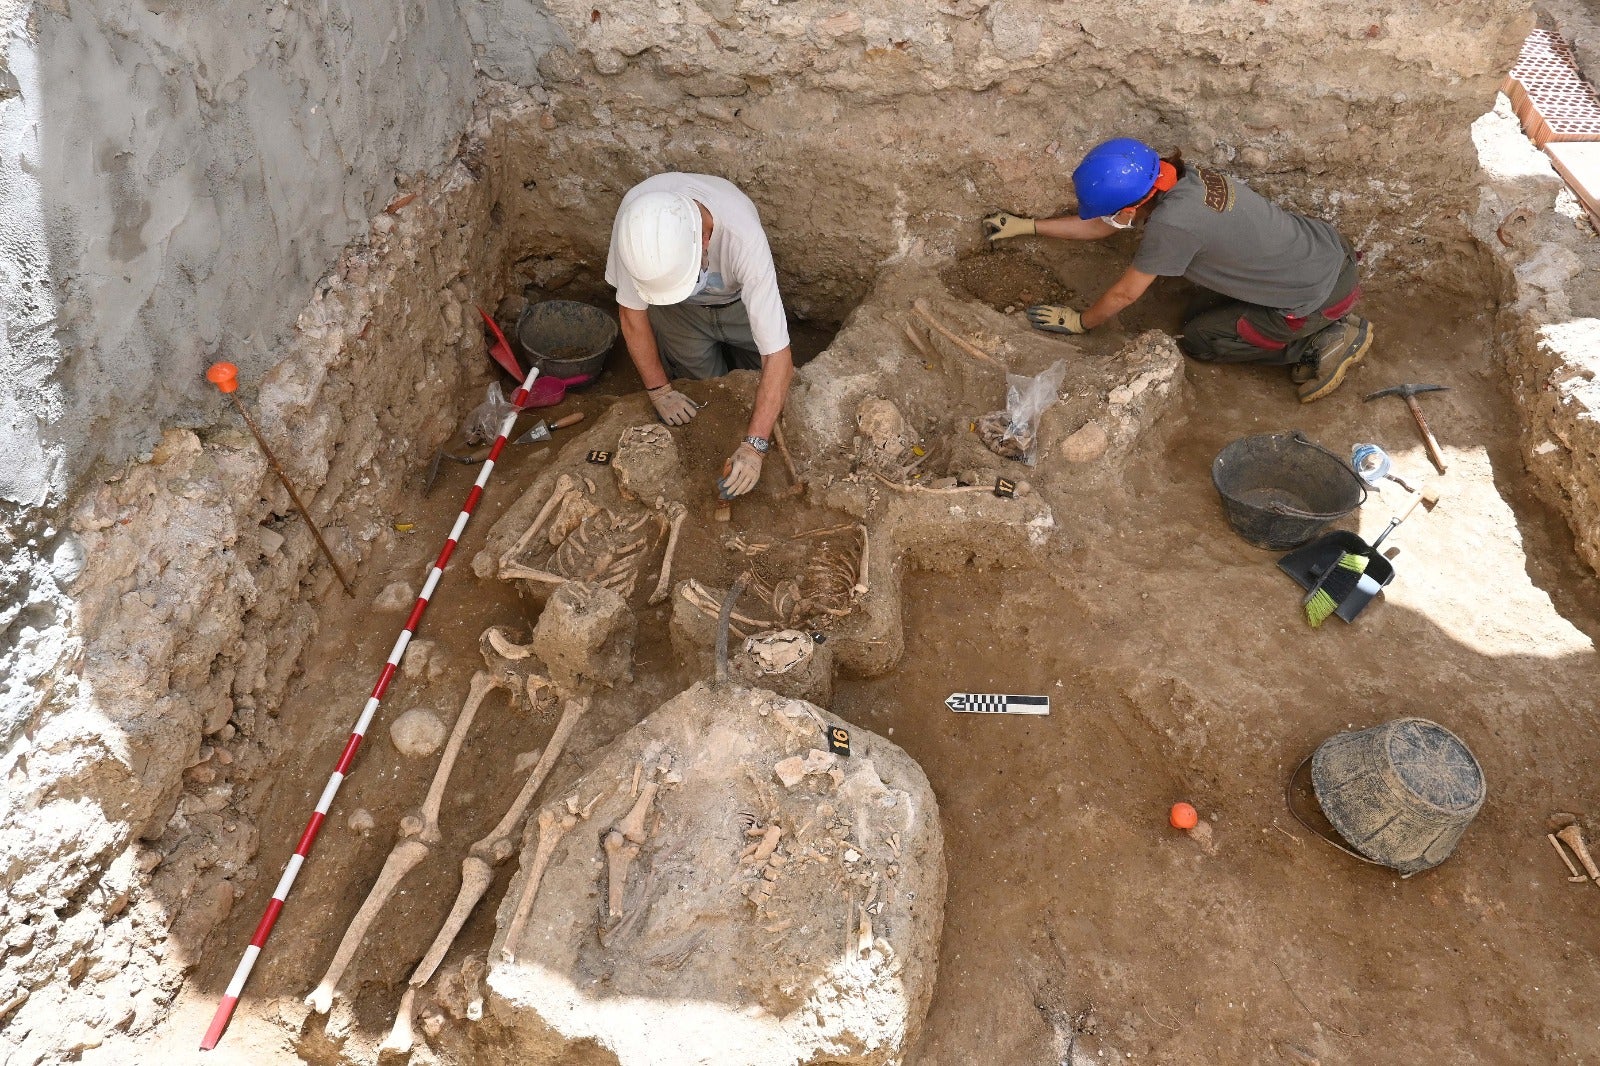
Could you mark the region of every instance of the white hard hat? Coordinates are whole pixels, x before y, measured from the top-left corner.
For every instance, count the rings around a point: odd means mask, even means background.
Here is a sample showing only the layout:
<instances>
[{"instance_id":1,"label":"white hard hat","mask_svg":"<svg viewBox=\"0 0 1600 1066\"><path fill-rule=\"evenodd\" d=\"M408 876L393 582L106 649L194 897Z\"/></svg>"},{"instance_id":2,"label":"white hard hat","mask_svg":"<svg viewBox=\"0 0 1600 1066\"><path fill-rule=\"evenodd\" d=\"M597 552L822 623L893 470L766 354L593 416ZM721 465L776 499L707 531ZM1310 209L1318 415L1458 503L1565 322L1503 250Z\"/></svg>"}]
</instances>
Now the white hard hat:
<instances>
[{"instance_id":1,"label":"white hard hat","mask_svg":"<svg viewBox=\"0 0 1600 1066\"><path fill-rule=\"evenodd\" d=\"M685 195L662 191L652 191L641 194L623 205L616 220L619 253L622 265L631 278L644 301L654 306L680 303L691 294L698 279L701 260L701 216L694 200Z\"/></svg>"}]
</instances>

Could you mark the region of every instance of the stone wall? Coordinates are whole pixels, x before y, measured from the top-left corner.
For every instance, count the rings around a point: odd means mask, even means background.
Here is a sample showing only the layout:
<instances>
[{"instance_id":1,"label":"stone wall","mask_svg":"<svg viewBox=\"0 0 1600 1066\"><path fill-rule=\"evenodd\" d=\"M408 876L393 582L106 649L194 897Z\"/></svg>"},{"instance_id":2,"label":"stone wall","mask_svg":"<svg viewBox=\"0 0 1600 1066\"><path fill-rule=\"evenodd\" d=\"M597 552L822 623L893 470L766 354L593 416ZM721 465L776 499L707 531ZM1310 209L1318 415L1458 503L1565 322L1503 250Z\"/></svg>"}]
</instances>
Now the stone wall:
<instances>
[{"instance_id":1,"label":"stone wall","mask_svg":"<svg viewBox=\"0 0 1600 1066\"><path fill-rule=\"evenodd\" d=\"M1547 156L1531 144L1504 97L1472 127L1482 166L1483 186L1472 229L1498 265L1499 305L1495 320L1497 346L1509 375L1510 391L1522 426L1521 455L1532 484L1545 501L1567 520L1578 556L1593 570L1600 571L1600 353L1600 288L1592 280L1600 275L1600 242L1580 203L1552 167Z\"/></svg>"},{"instance_id":2,"label":"stone wall","mask_svg":"<svg viewBox=\"0 0 1600 1066\"><path fill-rule=\"evenodd\" d=\"M1442 287L1482 287L1487 264L1461 225L1477 200L1469 126L1488 106L1532 19L1526 6L1513 0L1476 0L1448 5L1139 2L1062 5L1041 0L963 0L938 7L897 1L860 11L826 0L713 0L667 5L629 1L607 7L557 0L548 6L574 46L548 53L540 68L549 97L526 144L509 148L530 185L507 201L507 217L530 256L522 271L533 281L597 278L612 212L625 189L648 173L671 168L721 173L748 191L768 222L786 295L800 314L837 318L862 296L875 265L921 246L941 254L977 250L979 217L998 207L1039 215L1071 205L1070 172L1088 146L1122 133L1238 174L1269 195L1336 222L1366 253L1372 287L1396 285L1421 276Z\"/></svg>"},{"instance_id":3,"label":"stone wall","mask_svg":"<svg viewBox=\"0 0 1600 1066\"><path fill-rule=\"evenodd\" d=\"M0 820L0 1059L49 1062L160 1018L182 971L255 871L249 793L277 754L272 718L334 585L301 519L226 405L201 376L214 357L238 362L259 422L350 571L385 528L413 457L455 426L449 398L485 375L473 303L498 299L506 250L492 230L482 184L456 156L476 88L471 30L452 3L429 0L378 10L366 3L211 7L203 18L164 3L0 4L7 31L0 81L0 269L7 295L0 416ZM399 193L420 196L391 215L381 210Z\"/></svg>"}]
</instances>

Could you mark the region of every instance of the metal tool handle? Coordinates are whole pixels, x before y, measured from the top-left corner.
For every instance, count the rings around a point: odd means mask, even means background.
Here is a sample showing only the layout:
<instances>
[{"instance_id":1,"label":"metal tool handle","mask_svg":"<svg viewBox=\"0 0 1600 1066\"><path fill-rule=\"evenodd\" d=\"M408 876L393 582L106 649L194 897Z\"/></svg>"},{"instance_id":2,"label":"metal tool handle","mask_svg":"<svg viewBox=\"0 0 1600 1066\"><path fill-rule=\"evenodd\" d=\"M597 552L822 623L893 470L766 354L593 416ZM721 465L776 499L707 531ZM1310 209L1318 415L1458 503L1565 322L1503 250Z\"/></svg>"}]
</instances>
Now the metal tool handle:
<instances>
[{"instance_id":1,"label":"metal tool handle","mask_svg":"<svg viewBox=\"0 0 1600 1066\"><path fill-rule=\"evenodd\" d=\"M1368 499L1368 487L1365 481L1340 457L1328 449L1311 441L1298 429L1291 433L1291 438L1298 443L1321 452L1334 460L1338 467L1355 482L1361 495L1360 501L1354 507L1364 506ZM1324 513L1309 512L1279 503L1272 503L1266 509L1275 514L1311 520L1331 521L1342 517L1354 508L1350 508L1340 512Z\"/></svg>"}]
</instances>

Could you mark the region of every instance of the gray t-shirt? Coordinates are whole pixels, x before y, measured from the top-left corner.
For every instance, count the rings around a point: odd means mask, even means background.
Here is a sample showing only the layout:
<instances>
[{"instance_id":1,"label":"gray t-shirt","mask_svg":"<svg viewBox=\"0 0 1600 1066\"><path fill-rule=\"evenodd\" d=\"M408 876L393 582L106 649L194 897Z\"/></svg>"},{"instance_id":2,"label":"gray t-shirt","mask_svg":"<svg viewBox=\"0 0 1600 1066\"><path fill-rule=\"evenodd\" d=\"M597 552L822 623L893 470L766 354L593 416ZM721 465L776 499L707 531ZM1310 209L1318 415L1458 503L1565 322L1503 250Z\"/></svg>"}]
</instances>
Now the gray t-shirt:
<instances>
[{"instance_id":1,"label":"gray t-shirt","mask_svg":"<svg viewBox=\"0 0 1600 1066\"><path fill-rule=\"evenodd\" d=\"M1237 179L1211 170L1187 164L1182 178L1157 204L1145 225L1143 239L1131 265L1141 272L1163 276L1182 276L1196 284L1241 301L1304 316L1317 311L1330 296L1348 255L1338 232L1326 222L1305 217L1276 206Z\"/></svg>"}]
</instances>

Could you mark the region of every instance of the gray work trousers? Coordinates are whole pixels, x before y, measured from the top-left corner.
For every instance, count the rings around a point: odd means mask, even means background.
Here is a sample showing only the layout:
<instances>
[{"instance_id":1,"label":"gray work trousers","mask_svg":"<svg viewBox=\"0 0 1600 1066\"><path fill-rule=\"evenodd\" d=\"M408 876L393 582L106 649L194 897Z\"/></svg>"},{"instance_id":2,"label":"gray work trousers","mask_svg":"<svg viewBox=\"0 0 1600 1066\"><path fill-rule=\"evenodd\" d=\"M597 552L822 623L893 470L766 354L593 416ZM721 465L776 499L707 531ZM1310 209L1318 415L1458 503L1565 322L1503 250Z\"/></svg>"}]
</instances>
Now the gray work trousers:
<instances>
[{"instance_id":1,"label":"gray work trousers","mask_svg":"<svg viewBox=\"0 0 1600 1066\"><path fill-rule=\"evenodd\" d=\"M755 346L746 308L741 300L715 307L685 303L650 306L647 312L660 351L672 377L700 380L723 376L733 369L762 369L762 360Z\"/></svg>"},{"instance_id":2,"label":"gray work trousers","mask_svg":"<svg viewBox=\"0 0 1600 1066\"><path fill-rule=\"evenodd\" d=\"M1222 363L1250 363L1264 365L1292 365L1300 362L1312 338L1347 315L1360 295L1357 262L1353 254L1348 257L1332 291L1322 308L1303 318L1286 315L1284 311L1234 300L1196 315L1185 322L1179 344L1186 354L1199 361Z\"/></svg>"}]
</instances>

